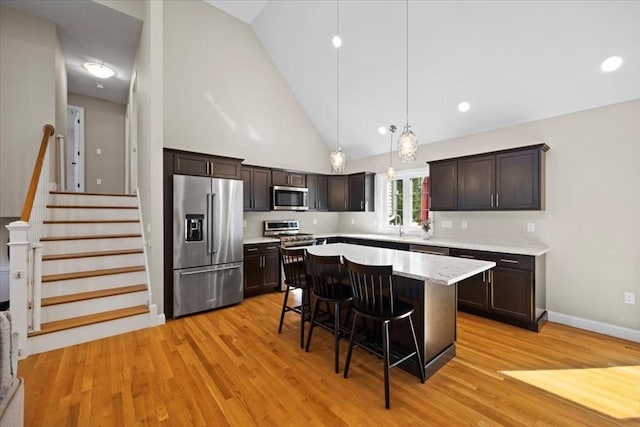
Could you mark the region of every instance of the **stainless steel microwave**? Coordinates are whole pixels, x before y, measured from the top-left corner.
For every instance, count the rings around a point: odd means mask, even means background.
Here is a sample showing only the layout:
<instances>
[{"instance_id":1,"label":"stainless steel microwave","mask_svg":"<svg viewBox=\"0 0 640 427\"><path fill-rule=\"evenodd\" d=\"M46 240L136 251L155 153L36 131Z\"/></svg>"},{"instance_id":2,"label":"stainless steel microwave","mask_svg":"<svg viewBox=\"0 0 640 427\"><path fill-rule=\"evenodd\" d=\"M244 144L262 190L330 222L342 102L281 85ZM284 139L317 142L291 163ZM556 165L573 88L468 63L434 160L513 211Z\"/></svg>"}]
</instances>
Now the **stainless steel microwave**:
<instances>
[{"instance_id":1,"label":"stainless steel microwave","mask_svg":"<svg viewBox=\"0 0 640 427\"><path fill-rule=\"evenodd\" d=\"M297 211L308 210L308 189L300 187L272 186L272 210L279 211L287 210L290 211Z\"/></svg>"}]
</instances>

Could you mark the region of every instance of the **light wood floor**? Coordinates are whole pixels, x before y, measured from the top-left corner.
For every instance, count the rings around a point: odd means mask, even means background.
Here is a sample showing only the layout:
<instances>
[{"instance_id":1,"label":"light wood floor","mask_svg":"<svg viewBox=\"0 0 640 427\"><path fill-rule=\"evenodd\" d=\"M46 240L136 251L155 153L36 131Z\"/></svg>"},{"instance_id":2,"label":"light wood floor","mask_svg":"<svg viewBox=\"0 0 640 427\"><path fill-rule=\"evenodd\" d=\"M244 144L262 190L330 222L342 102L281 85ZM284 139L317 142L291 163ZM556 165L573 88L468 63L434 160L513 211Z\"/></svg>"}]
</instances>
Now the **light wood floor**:
<instances>
[{"instance_id":1,"label":"light wood floor","mask_svg":"<svg viewBox=\"0 0 640 427\"><path fill-rule=\"evenodd\" d=\"M147 425L182 426L303 426L455 426L462 425L495 426L542 425L581 426L640 425L640 419L615 419L505 375L499 371L598 368L640 364L640 345L551 323L547 324L539 334L461 313L458 318L458 356L424 384L398 368L391 371L391 409L385 411L381 361L359 349L355 349L349 379L333 373L332 339L328 332L316 328L310 354L299 349L298 315L288 312L282 335L276 333L282 294L275 293L245 300L241 305L170 321L165 325L32 356L20 362L19 373L26 382L25 426L124 426Z\"/></svg>"}]
</instances>

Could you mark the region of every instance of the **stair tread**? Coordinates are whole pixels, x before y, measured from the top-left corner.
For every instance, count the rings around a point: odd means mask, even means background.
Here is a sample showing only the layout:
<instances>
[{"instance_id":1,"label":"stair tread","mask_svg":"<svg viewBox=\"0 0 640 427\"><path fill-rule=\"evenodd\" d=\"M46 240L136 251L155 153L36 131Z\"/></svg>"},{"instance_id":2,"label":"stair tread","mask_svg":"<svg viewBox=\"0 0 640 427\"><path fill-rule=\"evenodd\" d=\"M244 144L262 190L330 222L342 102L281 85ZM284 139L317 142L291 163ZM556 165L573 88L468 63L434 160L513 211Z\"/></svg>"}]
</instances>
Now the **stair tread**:
<instances>
[{"instance_id":1,"label":"stair tread","mask_svg":"<svg viewBox=\"0 0 640 427\"><path fill-rule=\"evenodd\" d=\"M42 222L45 224L91 224L112 223L139 223L139 220L106 220L101 220L46 220Z\"/></svg>"},{"instance_id":2,"label":"stair tread","mask_svg":"<svg viewBox=\"0 0 640 427\"><path fill-rule=\"evenodd\" d=\"M59 236L41 237L40 241L50 241L73 240L77 240L100 239L125 238L137 237L141 237L141 234L102 234L98 235L89 235L67 236Z\"/></svg>"},{"instance_id":3,"label":"stair tread","mask_svg":"<svg viewBox=\"0 0 640 427\"><path fill-rule=\"evenodd\" d=\"M136 285L133 285L107 289L71 294L45 298L42 298L41 303L42 307L86 300L105 297L137 292L146 291L147 287L145 284L140 284Z\"/></svg>"},{"instance_id":4,"label":"stair tread","mask_svg":"<svg viewBox=\"0 0 640 427\"><path fill-rule=\"evenodd\" d=\"M115 197L113 196L122 197L136 197L136 195L134 194L130 194L108 193L100 193L80 192L76 192L56 191L50 191L50 194L70 195L89 196L108 196Z\"/></svg>"},{"instance_id":5,"label":"stair tread","mask_svg":"<svg viewBox=\"0 0 640 427\"><path fill-rule=\"evenodd\" d=\"M142 305L109 311L55 321L41 324L41 331L27 333L30 338L31 337L59 331L108 321L148 313L150 309L145 305Z\"/></svg>"},{"instance_id":6,"label":"stair tread","mask_svg":"<svg viewBox=\"0 0 640 427\"><path fill-rule=\"evenodd\" d=\"M93 270L68 273L45 275L42 276L42 283L65 280L79 279L83 278L125 273L145 271L145 265L141 265L139 266L123 267L104 269Z\"/></svg>"},{"instance_id":7,"label":"stair tread","mask_svg":"<svg viewBox=\"0 0 640 427\"><path fill-rule=\"evenodd\" d=\"M131 206L109 205L48 205L45 207L49 208L82 209L138 209L138 206Z\"/></svg>"},{"instance_id":8,"label":"stair tread","mask_svg":"<svg viewBox=\"0 0 640 427\"><path fill-rule=\"evenodd\" d=\"M140 254L145 253L141 247L140 249L130 249L116 250L100 251L88 252L68 253L45 255L42 257L42 261L49 261L69 259L84 258L107 256L120 255Z\"/></svg>"}]
</instances>

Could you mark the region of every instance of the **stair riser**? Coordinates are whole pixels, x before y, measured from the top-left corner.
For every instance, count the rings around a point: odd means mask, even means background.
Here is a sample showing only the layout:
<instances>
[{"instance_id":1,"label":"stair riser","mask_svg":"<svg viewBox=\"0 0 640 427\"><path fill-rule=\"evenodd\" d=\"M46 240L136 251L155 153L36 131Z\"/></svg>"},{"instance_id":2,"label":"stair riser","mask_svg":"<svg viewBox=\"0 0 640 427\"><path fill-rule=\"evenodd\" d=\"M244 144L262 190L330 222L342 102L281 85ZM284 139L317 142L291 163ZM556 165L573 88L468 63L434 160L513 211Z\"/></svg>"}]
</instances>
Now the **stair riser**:
<instances>
[{"instance_id":1,"label":"stair riser","mask_svg":"<svg viewBox=\"0 0 640 427\"><path fill-rule=\"evenodd\" d=\"M111 296L86 300L54 305L45 307L42 307L41 316L41 322L44 323L87 315L113 310L142 305L146 305L148 301L148 292L138 292Z\"/></svg>"},{"instance_id":2,"label":"stair riser","mask_svg":"<svg viewBox=\"0 0 640 427\"><path fill-rule=\"evenodd\" d=\"M76 272L103 269L135 266L144 265L144 254L137 254L117 255L57 260L43 261L43 275L55 274L72 273Z\"/></svg>"},{"instance_id":3,"label":"stair riser","mask_svg":"<svg viewBox=\"0 0 640 427\"><path fill-rule=\"evenodd\" d=\"M128 238L89 239L81 240L74 240L54 241L42 242L43 246L43 255L63 254L83 252L106 251L112 250L135 249L142 249L142 237L130 237Z\"/></svg>"},{"instance_id":4,"label":"stair riser","mask_svg":"<svg viewBox=\"0 0 640 427\"><path fill-rule=\"evenodd\" d=\"M50 204L60 205L107 206L137 206L137 197L119 196L102 196L75 194L50 194Z\"/></svg>"},{"instance_id":5,"label":"stair riser","mask_svg":"<svg viewBox=\"0 0 640 427\"><path fill-rule=\"evenodd\" d=\"M66 224L45 224L43 230L43 237L94 235L125 234L141 234L140 222L134 223L88 223Z\"/></svg>"},{"instance_id":6,"label":"stair riser","mask_svg":"<svg viewBox=\"0 0 640 427\"><path fill-rule=\"evenodd\" d=\"M147 283L147 278L145 271L125 273L77 279L42 283L42 298L66 295L84 292L95 291L139 284Z\"/></svg>"},{"instance_id":7,"label":"stair riser","mask_svg":"<svg viewBox=\"0 0 640 427\"><path fill-rule=\"evenodd\" d=\"M64 220L139 220L138 209L124 209L92 208L88 209L76 208L47 208L46 217L47 220L57 221Z\"/></svg>"},{"instance_id":8,"label":"stair riser","mask_svg":"<svg viewBox=\"0 0 640 427\"><path fill-rule=\"evenodd\" d=\"M139 314L141 315L132 316L80 327L37 336L28 338L28 354L35 354L94 340L146 328L151 324L149 314Z\"/></svg>"}]
</instances>

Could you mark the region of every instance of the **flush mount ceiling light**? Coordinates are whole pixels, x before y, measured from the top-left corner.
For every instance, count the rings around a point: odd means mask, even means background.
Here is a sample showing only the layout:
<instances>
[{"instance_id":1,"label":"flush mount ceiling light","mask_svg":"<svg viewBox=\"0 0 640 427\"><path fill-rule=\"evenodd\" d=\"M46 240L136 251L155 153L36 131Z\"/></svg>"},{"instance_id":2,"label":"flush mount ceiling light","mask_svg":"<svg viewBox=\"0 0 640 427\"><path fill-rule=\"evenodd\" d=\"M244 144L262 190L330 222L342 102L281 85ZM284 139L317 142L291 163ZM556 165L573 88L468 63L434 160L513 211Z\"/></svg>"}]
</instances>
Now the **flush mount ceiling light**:
<instances>
[{"instance_id":1,"label":"flush mount ceiling light","mask_svg":"<svg viewBox=\"0 0 640 427\"><path fill-rule=\"evenodd\" d=\"M339 28L339 0L336 0L336 35L333 40L333 43L336 48L336 149L330 153L330 159L331 173L344 173L346 158L339 145L339 118L340 114L339 105L340 107L339 98L339 46L341 45L341 40L339 36L340 33ZM336 39L340 42L339 44L336 44Z\"/></svg>"},{"instance_id":2,"label":"flush mount ceiling light","mask_svg":"<svg viewBox=\"0 0 640 427\"><path fill-rule=\"evenodd\" d=\"M616 70L622 65L623 61L621 57L617 56L611 56L602 62L600 67L603 72L611 72Z\"/></svg>"},{"instance_id":3,"label":"flush mount ceiling light","mask_svg":"<svg viewBox=\"0 0 640 427\"><path fill-rule=\"evenodd\" d=\"M469 111L470 107L470 106L469 102L465 101L464 101L460 103L459 102L458 109L461 112L465 112Z\"/></svg>"},{"instance_id":4,"label":"flush mount ceiling light","mask_svg":"<svg viewBox=\"0 0 640 427\"><path fill-rule=\"evenodd\" d=\"M337 48L341 47L342 43L342 42L341 38L337 35L333 37L332 42L333 46Z\"/></svg>"},{"instance_id":5,"label":"flush mount ceiling light","mask_svg":"<svg viewBox=\"0 0 640 427\"><path fill-rule=\"evenodd\" d=\"M378 131L380 135L385 135L387 131L387 128L383 126L379 127Z\"/></svg>"},{"instance_id":6,"label":"flush mount ceiling light","mask_svg":"<svg viewBox=\"0 0 640 427\"><path fill-rule=\"evenodd\" d=\"M408 115L409 109L409 18L408 9L409 7L408 0L406 0L406 22L405 26L406 32L406 123L402 133L398 139L398 153L401 161L406 162L415 160L416 158L418 143L417 137L410 128Z\"/></svg>"},{"instance_id":7,"label":"flush mount ceiling light","mask_svg":"<svg viewBox=\"0 0 640 427\"><path fill-rule=\"evenodd\" d=\"M115 71L111 68L103 64L94 63L90 62L86 62L83 66L86 70L96 77L105 79L115 76Z\"/></svg>"}]
</instances>

